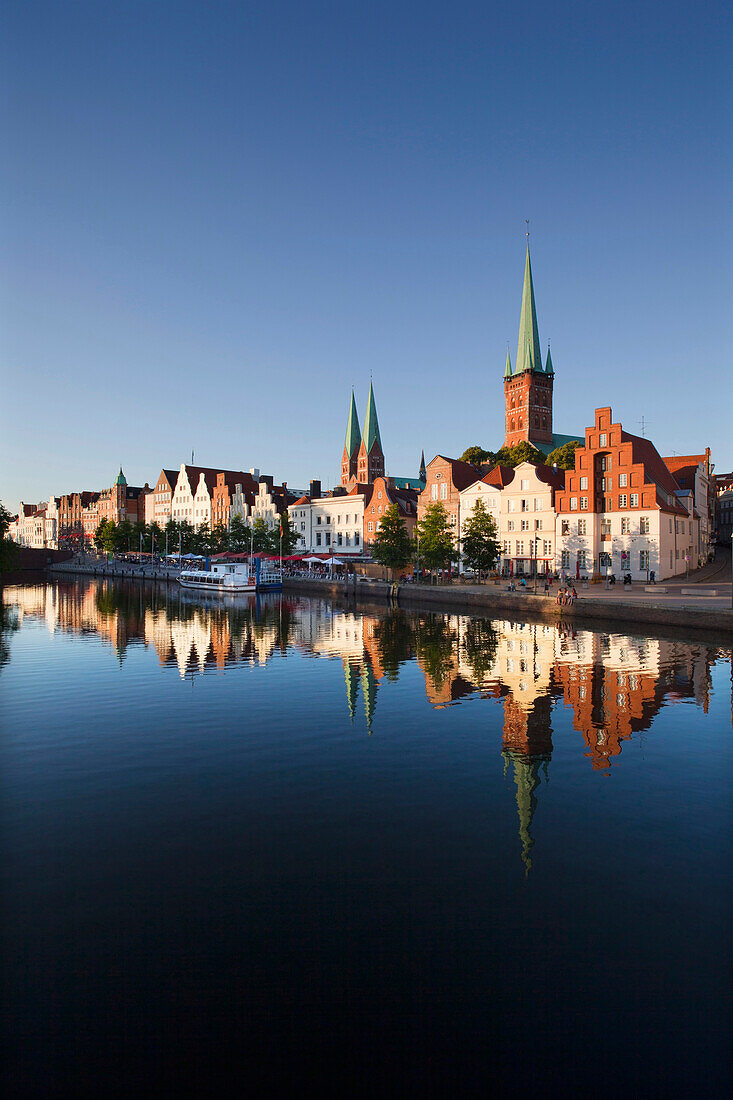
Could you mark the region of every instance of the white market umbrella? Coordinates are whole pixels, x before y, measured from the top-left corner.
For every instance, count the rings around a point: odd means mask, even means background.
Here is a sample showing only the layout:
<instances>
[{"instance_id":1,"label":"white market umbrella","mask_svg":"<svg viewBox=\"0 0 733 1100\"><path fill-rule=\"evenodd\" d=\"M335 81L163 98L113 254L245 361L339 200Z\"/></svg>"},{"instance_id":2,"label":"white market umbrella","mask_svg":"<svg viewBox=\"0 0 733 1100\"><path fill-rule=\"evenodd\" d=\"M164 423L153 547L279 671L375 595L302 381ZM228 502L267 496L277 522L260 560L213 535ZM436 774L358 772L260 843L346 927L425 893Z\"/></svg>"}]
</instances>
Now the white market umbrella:
<instances>
[{"instance_id":1,"label":"white market umbrella","mask_svg":"<svg viewBox=\"0 0 733 1100\"><path fill-rule=\"evenodd\" d=\"M330 565L330 566L337 565L342 565L346 563L341 559L336 557L332 557L325 560L323 564Z\"/></svg>"},{"instance_id":2,"label":"white market umbrella","mask_svg":"<svg viewBox=\"0 0 733 1100\"><path fill-rule=\"evenodd\" d=\"M301 560L308 563L323 563L323 559L313 555L311 556L305 557Z\"/></svg>"}]
</instances>

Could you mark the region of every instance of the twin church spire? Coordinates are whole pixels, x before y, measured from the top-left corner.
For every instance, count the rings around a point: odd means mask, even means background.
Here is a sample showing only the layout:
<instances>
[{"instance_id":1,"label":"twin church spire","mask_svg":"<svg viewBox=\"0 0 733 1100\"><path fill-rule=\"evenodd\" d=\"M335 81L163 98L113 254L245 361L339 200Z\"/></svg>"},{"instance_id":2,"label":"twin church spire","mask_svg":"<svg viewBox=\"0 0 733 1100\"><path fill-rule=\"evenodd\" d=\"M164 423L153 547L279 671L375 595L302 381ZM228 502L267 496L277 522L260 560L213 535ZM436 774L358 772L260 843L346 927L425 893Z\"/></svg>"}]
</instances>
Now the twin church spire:
<instances>
[{"instance_id":1,"label":"twin church spire","mask_svg":"<svg viewBox=\"0 0 733 1100\"><path fill-rule=\"evenodd\" d=\"M345 486L354 481L371 484L375 478L384 474L385 465L372 382L370 382L363 432L360 428L355 398L352 391L342 462L341 484Z\"/></svg>"}]
</instances>

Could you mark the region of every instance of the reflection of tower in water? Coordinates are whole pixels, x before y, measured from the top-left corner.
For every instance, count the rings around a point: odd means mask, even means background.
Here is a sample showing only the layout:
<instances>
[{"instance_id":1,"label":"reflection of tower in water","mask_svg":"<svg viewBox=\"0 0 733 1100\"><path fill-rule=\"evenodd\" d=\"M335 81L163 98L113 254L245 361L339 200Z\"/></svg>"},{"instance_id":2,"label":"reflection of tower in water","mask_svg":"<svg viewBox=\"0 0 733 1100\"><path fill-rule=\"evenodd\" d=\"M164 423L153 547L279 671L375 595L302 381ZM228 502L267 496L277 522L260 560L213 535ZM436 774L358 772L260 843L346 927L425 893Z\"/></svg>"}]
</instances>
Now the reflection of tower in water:
<instances>
[{"instance_id":1,"label":"reflection of tower in water","mask_svg":"<svg viewBox=\"0 0 733 1100\"><path fill-rule=\"evenodd\" d=\"M551 707L552 699L549 694L538 696L527 706L521 706L510 693L504 700L503 756L505 763L505 777L511 762L516 790L516 799L519 821L519 834L522 847L521 856L527 875L532 867L531 851L534 845L531 829L533 818L538 804L536 792L541 782L541 772L544 772L545 781L549 782L548 766L552 753Z\"/></svg>"}]
</instances>

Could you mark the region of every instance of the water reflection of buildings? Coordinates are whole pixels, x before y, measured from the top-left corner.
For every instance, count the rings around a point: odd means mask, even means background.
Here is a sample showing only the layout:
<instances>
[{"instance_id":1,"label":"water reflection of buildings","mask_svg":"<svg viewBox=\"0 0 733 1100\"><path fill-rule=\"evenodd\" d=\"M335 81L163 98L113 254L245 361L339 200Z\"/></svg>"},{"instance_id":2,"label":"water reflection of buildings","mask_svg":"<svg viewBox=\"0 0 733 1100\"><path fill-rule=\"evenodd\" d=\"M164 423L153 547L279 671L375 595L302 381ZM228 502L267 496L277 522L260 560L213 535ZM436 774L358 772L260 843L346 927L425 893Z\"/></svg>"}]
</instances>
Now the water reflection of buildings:
<instances>
[{"instance_id":1,"label":"water reflection of buildings","mask_svg":"<svg viewBox=\"0 0 733 1100\"><path fill-rule=\"evenodd\" d=\"M346 709L352 721L373 732L378 694L385 681L398 679L401 664L415 660L422 673L428 702L439 709L471 698L493 700L503 709L502 746L506 774L513 780L522 856L527 871L532 863L532 824L541 780L547 780L553 748L552 711L559 702L572 711L572 726L581 736L592 767L605 773L619 762L624 742L650 728L661 707L689 700L708 711L711 668L718 651L703 645L569 629L553 624L533 624L475 619L468 616L392 611L376 614L337 609L325 602L272 595L237 600L235 607L164 589L145 589L134 583L114 585L98 581L22 587L6 591L5 600L16 605L19 619L29 616L44 620L49 630L97 634L122 660L129 646L153 646L161 666L175 666L182 678L242 665L262 665L292 646L311 658L340 658L343 670Z\"/></svg>"}]
</instances>

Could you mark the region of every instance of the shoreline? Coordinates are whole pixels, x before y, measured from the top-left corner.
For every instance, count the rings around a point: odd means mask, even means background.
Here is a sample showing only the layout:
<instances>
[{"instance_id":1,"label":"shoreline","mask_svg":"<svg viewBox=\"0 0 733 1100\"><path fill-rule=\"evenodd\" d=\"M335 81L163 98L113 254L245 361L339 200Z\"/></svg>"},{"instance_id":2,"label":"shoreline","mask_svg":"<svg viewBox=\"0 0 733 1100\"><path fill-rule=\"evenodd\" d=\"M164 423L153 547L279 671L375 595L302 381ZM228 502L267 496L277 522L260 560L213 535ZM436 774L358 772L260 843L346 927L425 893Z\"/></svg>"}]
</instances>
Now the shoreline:
<instances>
[{"instance_id":1,"label":"shoreline","mask_svg":"<svg viewBox=\"0 0 733 1100\"><path fill-rule=\"evenodd\" d=\"M637 630L645 626L692 630L697 633L733 636L733 610L657 602L631 603L619 599L579 598L573 605L557 605L555 596L533 595L517 592L510 593L500 586L434 586L410 584L393 586L384 580L348 584L297 577L284 577L282 591L324 596L331 598L408 606L420 605L447 612L483 615L509 612L514 618L526 615L546 621L591 624L595 621L631 626ZM163 568L144 574L133 570L60 564L47 567L46 574L53 576L94 576L107 579L144 581L169 584L178 578Z\"/></svg>"},{"instance_id":2,"label":"shoreline","mask_svg":"<svg viewBox=\"0 0 733 1100\"><path fill-rule=\"evenodd\" d=\"M297 578L284 578L284 591L325 594L331 597L348 597L364 602L375 601L393 602L398 606L431 605L446 612L484 614L498 612L525 613L545 621L582 622L602 621L607 624L616 623L629 625L692 629L699 632L733 636L733 610L652 603L631 603L615 600L580 598L572 605L557 605L554 593L549 596L506 592L503 588L490 586L455 587L451 586L399 585L394 600L392 586L386 582L372 582L368 584L348 585Z\"/></svg>"}]
</instances>

